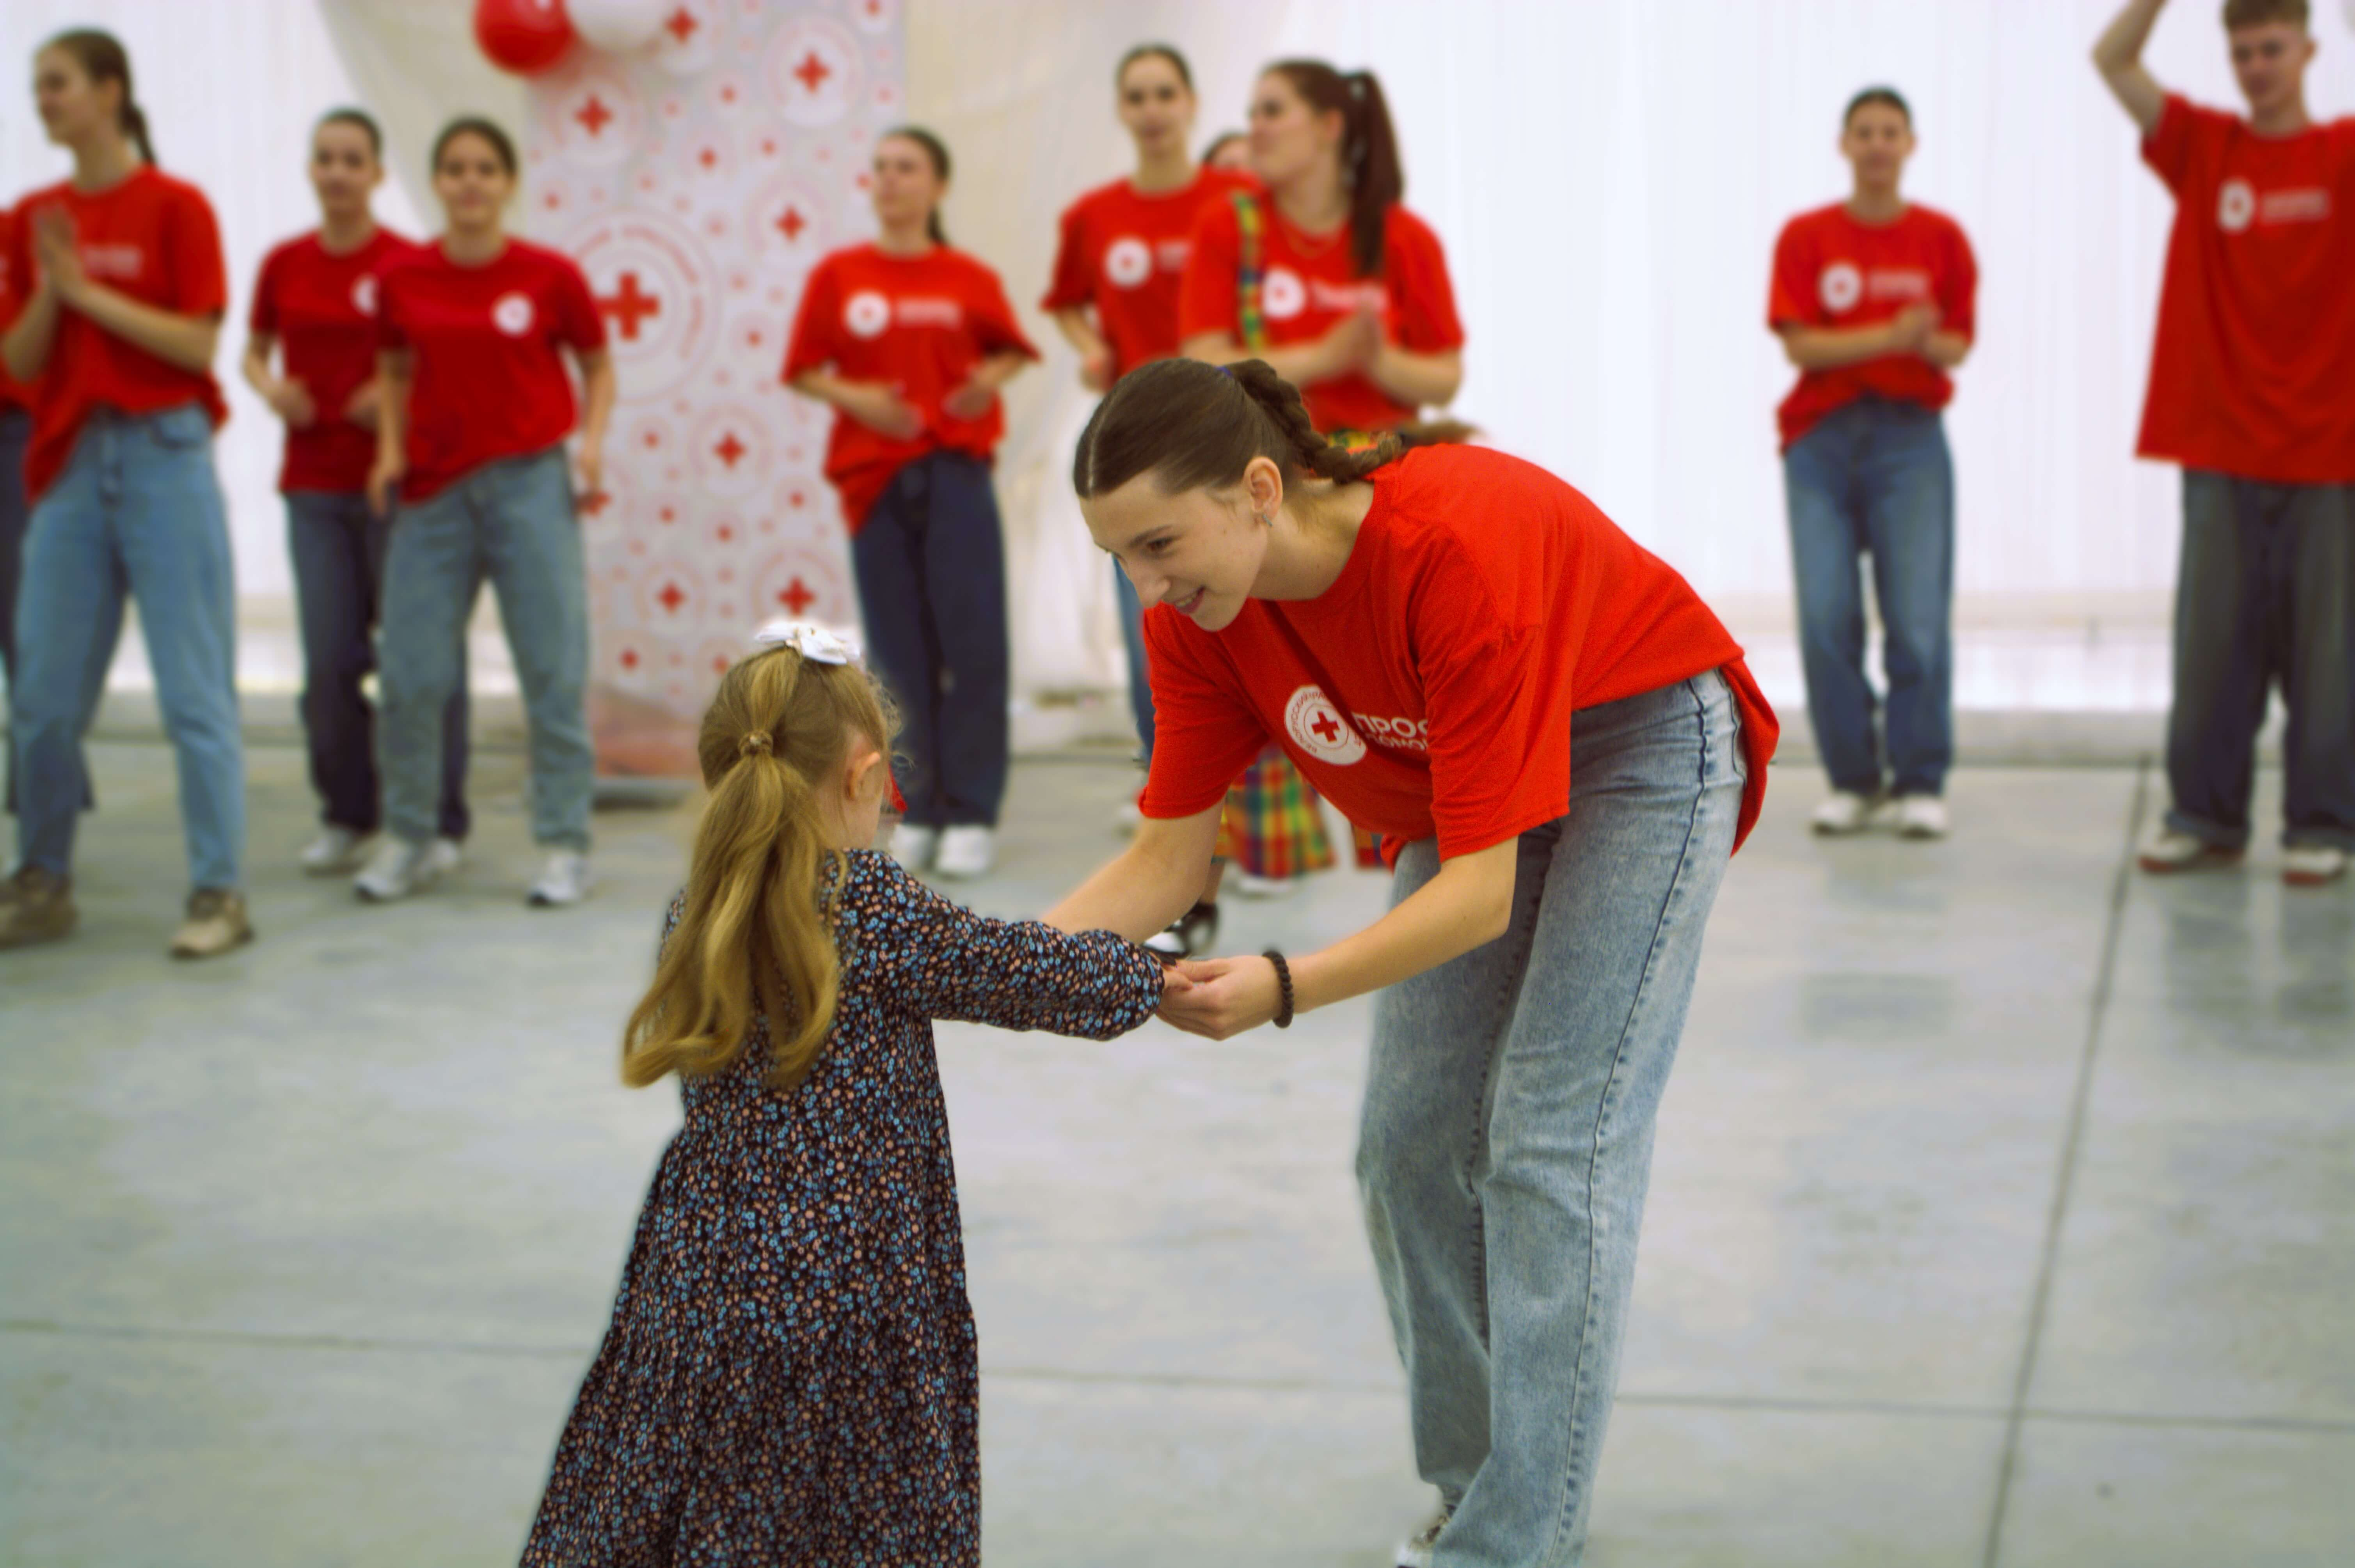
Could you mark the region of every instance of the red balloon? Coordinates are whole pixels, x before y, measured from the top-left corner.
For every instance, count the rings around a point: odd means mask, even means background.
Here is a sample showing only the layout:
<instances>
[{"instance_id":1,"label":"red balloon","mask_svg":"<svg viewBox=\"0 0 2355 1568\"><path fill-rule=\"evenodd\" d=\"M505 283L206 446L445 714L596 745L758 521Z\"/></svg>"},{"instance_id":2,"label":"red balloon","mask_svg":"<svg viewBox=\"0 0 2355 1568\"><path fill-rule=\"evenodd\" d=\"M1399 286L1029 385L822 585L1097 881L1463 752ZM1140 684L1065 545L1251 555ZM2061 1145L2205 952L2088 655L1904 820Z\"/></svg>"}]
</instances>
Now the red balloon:
<instances>
[{"instance_id":1,"label":"red balloon","mask_svg":"<svg viewBox=\"0 0 2355 1568\"><path fill-rule=\"evenodd\" d=\"M477 40L486 58L503 69L520 75L534 75L549 69L564 57L574 40L574 33L562 0L476 0L474 25Z\"/></svg>"}]
</instances>

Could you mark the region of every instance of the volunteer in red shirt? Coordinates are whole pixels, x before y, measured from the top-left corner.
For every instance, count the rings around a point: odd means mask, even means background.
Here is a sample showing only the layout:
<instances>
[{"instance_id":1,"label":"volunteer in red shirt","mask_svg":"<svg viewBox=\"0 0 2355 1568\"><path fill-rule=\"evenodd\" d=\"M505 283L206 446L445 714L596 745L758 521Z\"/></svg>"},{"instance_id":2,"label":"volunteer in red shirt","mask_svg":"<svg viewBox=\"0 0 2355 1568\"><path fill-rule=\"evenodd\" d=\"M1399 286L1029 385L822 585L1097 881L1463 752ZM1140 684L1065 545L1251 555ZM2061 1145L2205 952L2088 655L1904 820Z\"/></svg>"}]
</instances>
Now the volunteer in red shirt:
<instances>
[{"instance_id":1,"label":"volunteer in red shirt","mask_svg":"<svg viewBox=\"0 0 2355 1568\"><path fill-rule=\"evenodd\" d=\"M895 831L892 851L913 870L931 865L945 877L975 877L989 870L1008 765L1009 664L1003 543L990 467L1005 423L997 389L1038 355L1019 329L999 278L986 263L948 245L937 210L949 185L950 155L931 132L903 126L879 138L872 162L872 201L881 231L876 242L833 252L811 272L800 302L783 374L790 387L837 409L825 470L844 503L868 648L901 710L906 816Z\"/></svg>"},{"instance_id":2,"label":"volunteer in red shirt","mask_svg":"<svg viewBox=\"0 0 2355 1568\"><path fill-rule=\"evenodd\" d=\"M303 709L313 783L322 800L323 832L299 856L313 875L355 871L379 819L379 784L374 752L374 715L360 685L376 662L372 635L391 517L370 511L365 489L375 454L378 397L376 305L382 270L417 248L375 222L370 196L383 177L380 132L370 115L348 107L329 112L314 129L308 172L322 209L319 228L274 248L264 260L254 289L243 370L247 381L287 426L280 487L285 497L305 671ZM468 827L464 795L467 711L463 679L445 710L443 776L435 854L453 864Z\"/></svg>"},{"instance_id":3,"label":"volunteer in red shirt","mask_svg":"<svg viewBox=\"0 0 2355 1568\"><path fill-rule=\"evenodd\" d=\"M444 736L448 707L464 684L465 627L484 577L493 585L524 698L528 734L532 832L546 859L527 896L532 907L569 906L586 895L594 757L584 709L589 640L585 565L575 497L600 492L602 444L617 391L601 315L581 269L567 256L507 236L502 217L517 191L517 161L507 133L488 121L465 117L445 126L432 147L432 179L446 218L441 238L380 273L377 313L380 378L375 463L368 482L370 503L381 514L398 498L382 583L381 721L385 837L355 883L363 899L400 899L438 875L450 857L436 853L437 803L445 799ZM578 418L577 486L564 450ZM585 409L577 406L567 357L579 373Z\"/></svg>"},{"instance_id":4,"label":"volunteer in red shirt","mask_svg":"<svg viewBox=\"0 0 2355 1568\"><path fill-rule=\"evenodd\" d=\"M2182 466L2183 534L2175 615L2174 691L2167 750L2172 807L2140 851L2142 868L2159 874L2238 863L2249 841L2254 742L2276 677L2286 706L2282 877L2292 885L2325 885L2344 876L2355 842L2355 116L2317 123L2305 105L2304 75L2316 52L2306 0L2228 0L2222 19L2247 117L2198 106L2160 88L2140 59L2164 0L2131 0L2096 44L2094 64L2143 134L2142 156L2177 198L2137 454Z\"/></svg>"},{"instance_id":5,"label":"volunteer in red shirt","mask_svg":"<svg viewBox=\"0 0 2355 1568\"><path fill-rule=\"evenodd\" d=\"M1846 109L1839 148L1853 168L1853 190L1845 201L1796 216L1784 228L1774 249L1768 321L1801 376L1779 409L1802 652L1813 731L1832 789L1813 818L1818 833L1855 833L1881 819L1884 793L1893 793L1897 831L1908 839L1938 839L1949 830L1943 791L1953 752L1951 701L1955 481L1941 412L1954 394L1949 373L1967 356L1975 332L1976 259L1957 222L1901 195L1902 173L1916 144L1909 107L1895 90L1881 86L1859 92ZM1876 697L1866 673L1860 556L1869 559L1883 630L1882 659L1888 687L1884 723L1876 725Z\"/></svg>"},{"instance_id":6,"label":"volunteer in red shirt","mask_svg":"<svg viewBox=\"0 0 2355 1568\"><path fill-rule=\"evenodd\" d=\"M20 566L11 723L18 809L19 865L0 905L0 948L63 938L77 921L69 884L77 814L89 794L80 743L95 711L129 596L135 598L165 728L175 747L192 891L171 951L191 959L223 953L252 936L240 885L245 819L242 750L234 674L234 582L224 505L213 462L212 437L226 410L210 368L227 297L218 226L203 193L157 169L123 47L106 33L80 29L53 37L34 57L35 99L48 138L72 152L72 177L22 199L8 253L14 307L4 342L6 369L29 393L35 425L23 474L34 508Z\"/></svg>"},{"instance_id":7,"label":"volunteer in red shirt","mask_svg":"<svg viewBox=\"0 0 2355 1568\"><path fill-rule=\"evenodd\" d=\"M1159 733L1139 832L1128 850L1047 916L1059 927L1149 936L1187 906L1211 858L1228 782L1271 739L1354 821L1379 832L1396 873L1391 913L1318 953L1188 962L1162 1017L1213 1039L1368 992L1380 993L1358 1164L1373 1250L1407 1372L1417 1465L1443 1504L1423 1542L1515 1563L1576 1556L1612 1395L1657 1108L1694 980L1704 924L1728 857L1758 815L1776 724L1728 633L1683 581L1561 480L1518 460L1466 445L1348 451L1317 435L1296 390L1257 360L1225 370L1176 359L1146 366L1117 383L1082 435L1072 473L1092 535L1133 577L1146 609Z\"/></svg>"},{"instance_id":8,"label":"volunteer in red shirt","mask_svg":"<svg viewBox=\"0 0 2355 1568\"><path fill-rule=\"evenodd\" d=\"M25 388L7 374L5 364L0 364L0 672L15 685L14 618L22 543L29 518L29 503L24 485L25 459L31 440L32 419ZM8 257L14 243L14 213L0 206L0 323L13 318L17 302L11 287ZM13 747L8 757L0 759L0 774L6 776L6 809L16 810Z\"/></svg>"},{"instance_id":9,"label":"volunteer in red shirt","mask_svg":"<svg viewBox=\"0 0 2355 1568\"><path fill-rule=\"evenodd\" d=\"M1114 73L1118 112L1136 148L1134 175L1091 190L1064 211L1051 287L1041 303L1082 357L1082 382L1098 393L1139 364L1179 353L1178 293L1197 225L1207 209L1253 185L1247 175L1195 164L1187 148L1199 106L1188 63L1173 47L1145 43L1125 54ZM1155 728L1139 602L1125 575L1113 570L1128 658L1131 704L1145 761L1149 764ZM1204 949L1216 935L1215 888L1171 932L1155 939L1156 948L1178 954Z\"/></svg>"}]
</instances>

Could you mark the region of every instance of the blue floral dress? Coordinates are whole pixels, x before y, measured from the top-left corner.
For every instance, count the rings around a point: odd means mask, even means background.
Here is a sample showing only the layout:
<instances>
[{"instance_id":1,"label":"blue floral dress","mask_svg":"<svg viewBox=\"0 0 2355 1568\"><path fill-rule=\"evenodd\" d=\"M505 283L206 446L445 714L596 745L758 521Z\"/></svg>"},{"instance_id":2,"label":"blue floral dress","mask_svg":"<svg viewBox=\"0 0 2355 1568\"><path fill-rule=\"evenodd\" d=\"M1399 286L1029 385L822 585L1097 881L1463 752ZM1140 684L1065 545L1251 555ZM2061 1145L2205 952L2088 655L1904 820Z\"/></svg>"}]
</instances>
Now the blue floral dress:
<instances>
[{"instance_id":1,"label":"blue floral dress","mask_svg":"<svg viewBox=\"0 0 2355 1568\"><path fill-rule=\"evenodd\" d=\"M608 1330L560 1439L547 1489L521 1561L529 1568L673 1564L793 1564L796 1568L949 1568L979 1563L978 1378L954 1169L931 1021L943 1018L1107 1040L1146 1022L1163 991L1159 961L1111 933L1066 934L1039 923L987 920L943 899L879 853L852 852L838 901L841 999L828 1041L808 1078L786 1094L762 1085L770 1047L765 1023L756 1022L751 1046L727 1072L683 1083L686 1124L663 1155L643 1211Z\"/></svg>"}]
</instances>

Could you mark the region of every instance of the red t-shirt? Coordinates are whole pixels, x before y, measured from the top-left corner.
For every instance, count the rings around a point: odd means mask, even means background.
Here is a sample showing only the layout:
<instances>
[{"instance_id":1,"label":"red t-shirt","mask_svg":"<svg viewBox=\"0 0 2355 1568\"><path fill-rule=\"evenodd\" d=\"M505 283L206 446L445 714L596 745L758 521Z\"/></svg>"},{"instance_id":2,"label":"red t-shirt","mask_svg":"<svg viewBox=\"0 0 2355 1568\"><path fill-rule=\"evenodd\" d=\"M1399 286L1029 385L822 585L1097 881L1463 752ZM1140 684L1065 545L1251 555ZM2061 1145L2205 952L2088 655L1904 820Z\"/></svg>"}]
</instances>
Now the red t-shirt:
<instances>
[{"instance_id":1,"label":"red t-shirt","mask_svg":"<svg viewBox=\"0 0 2355 1568\"><path fill-rule=\"evenodd\" d=\"M1569 807L1572 714L1722 667L1740 707L1748 774L1736 844L1756 821L1779 728L1728 632L1678 574L1627 536L1581 493L1538 467L1485 448L1444 446L1416 450L1374 474L1375 498L1338 581L1312 601L1248 601L1237 620L1213 634L1164 604L1144 617L1157 735L1142 812L1160 820L1190 816L1215 806L1242 768L1273 738L1351 822L1381 835L1392 863L1401 843L1436 836L1443 859L1476 852L1563 815Z\"/></svg>"},{"instance_id":2,"label":"red t-shirt","mask_svg":"<svg viewBox=\"0 0 2355 1568\"><path fill-rule=\"evenodd\" d=\"M378 340L382 350L410 350L411 361L403 497L421 501L485 462L538 452L562 442L574 428L577 399L560 351L600 352L607 344L603 323L584 276L570 257L511 238L503 251L486 265L463 266L451 260L438 243L419 249L379 271Z\"/></svg>"},{"instance_id":3,"label":"red t-shirt","mask_svg":"<svg viewBox=\"0 0 2355 1568\"><path fill-rule=\"evenodd\" d=\"M2266 482L2307 484L2355 482L2355 118L2342 118L2285 139L2260 137L2241 118L2170 95L2142 155L2177 197L2138 455Z\"/></svg>"},{"instance_id":4,"label":"red t-shirt","mask_svg":"<svg viewBox=\"0 0 2355 1568\"><path fill-rule=\"evenodd\" d=\"M800 302L783 372L785 381L828 364L846 380L889 383L922 415L923 429L906 441L888 438L837 410L830 437L825 473L838 490L851 533L857 533L898 470L933 450L947 450L989 460L1004 429L1002 404L996 400L978 419L948 417L941 405L985 357L1010 350L1035 359L1038 352L1022 334L997 275L978 259L943 246L914 257L894 257L869 244L834 252L812 270Z\"/></svg>"},{"instance_id":5,"label":"red t-shirt","mask_svg":"<svg viewBox=\"0 0 2355 1568\"><path fill-rule=\"evenodd\" d=\"M1352 242L1347 224L1328 237L1309 236L1284 220L1273 200L1263 198L1261 311L1266 340L1271 346L1285 346L1320 339L1364 303L1380 313L1386 341L1414 353L1438 353L1460 347L1465 340L1442 248L1433 230L1401 206L1392 205L1387 218L1382 277L1364 280L1355 276ZM1242 342L1238 281L1241 243L1233 202L1210 203L1200 222L1180 293L1179 325L1181 338L1216 331ZM1361 373L1302 387L1307 409L1320 431L1389 429L1416 418L1418 408L1395 400Z\"/></svg>"},{"instance_id":6,"label":"red t-shirt","mask_svg":"<svg viewBox=\"0 0 2355 1568\"><path fill-rule=\"evenodd\" d=\"M258 276L250 317L251 331L279 339L285 376L304 386L317 412L310 427L287 428L280 490L354 493L365 487L376 451L375 430L343 417L347 402L375 376L378 348L377 310L379 277L386 267L418 251L415 243L379 228L366 244L346 254L330 253L314 233L286 241L268 253Z\"/></svg>"},{"instance_id":7,"label":"red t-shirt","mask_svg":"<svg viewBox=\"0 0 2355 1568\"><path fill-rule=\"evenodd\" d=\"M1885 323L1917 302L1934 303L1943 314L1939 329L1970 338L1975 334L1976 260L1967 238L1955 220L1927 207L1911 204L1892 224L1872 225L1858 221L1840 203L1799 215L1786 224L1776 244L1770 291L1768 325L1843 329ZM1952 399L1953 383L1943 370L1918 354L1897 354L1829 369L1805 371L1777 412L1785 450L1828 414L1869 394L1940 410Z\"/></svg>"},{"instance_id":8,"label":"red t-shirt","mask_svg":"<svg viewBox=\"0 0 2355 1568\"><path fill-rule=\"evenodd\" d=\"M1204 165L1194 181L1180 189L1146 196L1124 178L1102 186L1079 198L1063 214L1052 283L1039 308L1050 312L1093 304L1101 329L1114 355L1114 377L1149 360L1175 355L1179 352L1178 300L1181 282L1192 252L1194 230L1209 204L1224 204L1232 190L1252 188L1247 175Z\"/></svg>"},{"instance_id":9,"label":"red t-shirt","mask_svg":"<svg viewBox=\"0 0 2355 1568\"><path fill-rule=\"evenodd\" d=\"M12 322L37 281L32 215L43 207L62 207L73 219L80 261L91 280L142 302L185 316L218 316L227 305L226 269L218 224L210 205L198 188L144 164L106 191L85 194L65 182L31 194L18 204L8 244ZM29 384L36 422L26 471L27 492L37 500L63 471L82 425L100 408L139 416L193 402L202 404L217 429L228 417L218 384L209 372L183 369L104 329L77 312L63 311L43 371Z\"/></svg>"},{"instance_id":10,"label":"red t-shirt","mask_svg":"<svg viewBox=\"0 0 2355 1568\"><path fill-rule=\"evenodd\" d=\"M12 321L19 304L13 288L14 273L11 256L15 219L13 212L7 207L0 207L0 322ZM30 407L25 389L7 373L5 364L0 364L0 409L24 411Z\"/></svg>"}]
</instances>

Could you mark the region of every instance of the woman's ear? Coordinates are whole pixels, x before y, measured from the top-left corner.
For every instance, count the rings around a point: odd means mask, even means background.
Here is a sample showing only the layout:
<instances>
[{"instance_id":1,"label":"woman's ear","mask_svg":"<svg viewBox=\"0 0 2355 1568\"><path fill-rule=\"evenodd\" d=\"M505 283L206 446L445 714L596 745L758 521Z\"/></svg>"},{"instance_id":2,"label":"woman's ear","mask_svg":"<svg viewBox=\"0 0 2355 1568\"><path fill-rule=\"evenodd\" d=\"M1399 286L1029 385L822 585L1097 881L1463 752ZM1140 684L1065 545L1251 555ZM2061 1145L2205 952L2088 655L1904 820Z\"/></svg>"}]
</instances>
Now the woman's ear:
<instances>
[{"instance_id":1,"label":"woman's ear","mask_svg":"<svg viewBox=\"0 0 2355 1568\"><path fill-rule=\"evenodd\" d=\"M1272 519L1281 507L1284 491L1281 471L1273 461L1265 456L1258 456L1247 466L1244 487L1252 513L1263 521Z\"/></svg>"}]
</instances>

